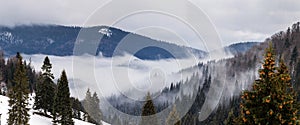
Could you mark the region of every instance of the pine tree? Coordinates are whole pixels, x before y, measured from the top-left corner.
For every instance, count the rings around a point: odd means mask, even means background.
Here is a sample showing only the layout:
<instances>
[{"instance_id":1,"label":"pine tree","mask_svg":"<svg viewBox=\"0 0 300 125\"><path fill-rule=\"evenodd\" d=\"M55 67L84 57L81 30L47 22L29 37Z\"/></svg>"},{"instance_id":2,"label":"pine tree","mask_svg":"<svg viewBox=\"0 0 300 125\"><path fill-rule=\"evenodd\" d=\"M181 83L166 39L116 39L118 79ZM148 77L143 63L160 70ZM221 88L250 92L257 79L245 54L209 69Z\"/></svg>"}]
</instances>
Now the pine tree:
<instances>
[{"instance_id":1,"label":"pine tree","mask_svg":"<svg viewBox=\"0 0 300 125\"><path fill-rule=\"evenodd\" d=\"M37 110L41 109L42 105L42 99L41 95L43 94L40 94L44 91L42 91L42 87L41 85L43 82L43 77L41 73L39 74L38 75L36 86L35 97L35 101L33 107L33 109Z\"/></svg>"},{"instance_id":2,"label":"pine tree","mask_svg":"<svg viewBox=\"0 0 300 125\"><path fill-rule=\"evenodd\" d=\"M264 62L263 64L263 68L259 70L259 79L255 81L252 87L252 90L248 90L244 91L241 97L242 101L240 105L241 111L241 115L236 121L237 123L242 124L251 125L260 124L264 125L267 124L271 125L286 124L297 124L297 120L299 117L297 112L299 107L296 98L295 94L290 84L291 79L287 69L283 62L284 61L280 61L280 66L278 67L275 66L275 58L272 46L270 45L265 54Z\"/></svg>"},{"instance_id":3,"label":"pine tree","mask_svg":"<svg viewBox=\"0 0 300 125\"><path fill-rule=\"evenodd\" d=\"M113 116L113 120L111 124L112 125L122 125L122 124L118 116L116 115Z\"/></svg>"},{"instance_id":4,"label":"pine tree","mask_svg":"<svg viewBox=\"0 0 300 125\"><path fill-rule=\"evenodd\" d=\"M25 69L24 64L23 64L21 55L18 52L16 57L17 59L16 71L14 72L13 85L11 91L10 91L8 96L9 98L9 105L11 108L8 113L9 115L9 117L7 121L8 125L29 125L28 123L30 115L29 116L28 112L30 109L28 108L29 102L28 104L29 94L29 87L28 78L27 78Z\"/></svg>"},{"instance_id":5,"label":"pine tree","mask_svg":"<svg viewBox=\"0 0 300 125\"><path fill-rule=\"evenodd\" d=\"M0 95L4 95L4 93L2 91L3 86L2 86L2 81L3 81L3 69L1 68L1 65L0 65ZM0 61L2 57L0 56ZM0 54L1 55L1 54Z\"/></svg>"},{"instance_id":6,"label":"pine tree","mask_svg":"<svg viewBox=\"0 0 300 125\"><path fill-rule=\"evenodd\" d=\"M42 72L43 70L42 76L39 77L39 81L37 85L37 88L35 100L34 109L41 109L43 110L45 115L47 115L47 112L52 112L53 105L55 93L55 85L53 81L54 77L52 73L51 74L52 65L50 62L49 58L46 56L44 60L44 63L42 67L41 66Z\"/></svg>"},{"instance_id":7,"label":"pine tree","mask_svg":"<svg viewBox=\"0 0 300 125\"><path fill-rule=\"evenodd\" d=\"M71 98L71 103L73 111L73 117L78 119L82 120L81 115L81 111L83 111L83 108L81 103L78 98L71 97L70 100Z\"/></svg>"},{"instance_id":8,"label":"pine tree","mask_svg":"<svg viewBox=\"0 0 300 125\"><path fill-rule=\"evenodd\" d=\"M88 89L86 93L86 94L85 98L83 102L83 106L85 111L85 119L84 117L85 121L92 122L93 122L92 118L90 117L90 113L91 113L93 109L92 108L92 98L90 90Z\"/></svg>"},{"instance_id":9,"label":"pine tree","mask_svg":"<svg viewBox=\"0 0 300 125\"><path fill-rule=\"evenodd\" d=\"M93 111L91 115L91 116L95 121L97 125L102 125L102 121L101 123L102 117L102 113L100 109L100 101L96 92L94 92L92 99L93 99L93 103L92 106L94 110Z\"/></svg>"},{"instance_id":10,"label":"pine tree","mask_svg":"<svg viewBox=\"0 0 300 125\"><path fill-rule=\"evenodd\" d=\"M88 122L94 123L98 125L102 125L102 121L101 123L102 118L102 114L100 108L100 101L96 92L91 97L91 93L89 89L88 89L86 93L86 95L83 105L85 110L87 114L86 118Z\"/></svg>"},{"instance_id":11,"label":"pine tree","mask_svg":"<svg viewBox=\"0 0 300 125\"><path fill-rule=\"evenodd\" d=\"M234 119L235 118L233 113L233 109L232 108L228 114L228 116L224 122L225 125L234 125L235 124Z\"/></svg>"},{"instance_id":12,"label":"pine tree","mask_svg":"<svg viewBox=\"0 0 300 125\"><path fill-rule=\"evenodd\" d=\"M297 61L298 55L298 51L296 46L295 46L292 52L292 53L290 61L290 66L293 66L296 61Z\"/></svg>"},{"instance_id":13,"label":"pine tree","mask_svg":"<svg viewBox=\"0 0 300 125\"><path fill-rule=\"evenodd\" d=\"M291 44L288 37L286 37L285 42L284 44L285 48L289 48Z\"/></svg>"},{"instance_id":14,"label":"pine tree","mask_svg":"<svg viewBox=\"0 0 300 125\"><path fill-rule=\"evenodd\" d=\"M70 93L69 89L68 82L65 70L63 70L60 78L58 81L57 89L54 102L53 113L53 120L54 124L59 123L62 125L73 125L74 123L72 119L72 111L70 97Z\"/></svg>"},{"instance_id":15,"label":"pine tree","mask_svg":"<svg viewBox=\"0 0 300 125\"><path fill-rule=\"evenodd\" d=\"M159 124L157 118L155 114L156 114L156 110L152 100L151 97L150 93L148 93L146 97L146 101L144 105L143 105L141 117L142 117L141 120L140 125L157 125Z\"/></svg>"},{"instance_id":16,"label":"pine tree","mask_svg":"<svg viewBox=\"0 0 300 125\"><path fill-rule=\"evenodd\" d=\"M294 78L295 83L299 83L300 81L300 61L298 61L295 67L295 73L294 77L295 79ZM298 91L300 90L300 85L298 84L294 84L294 86L293 86L297 92ZM299 97L300 97L298 94L298 99L300 99Z\"/></svg>"},{"instance_id":17,"label":"pine tree","mask_svg":"<svg viewBox=\"0 0 300 125\"><path fill-rule=\"evenodd\" d=\"M293 88L291 84L291 78L289 74L287 66L284 64L283 60L280 60L279 66L277 71L279 72L277 74L276 72L277 78L276 77L275 82L278 85L276 89L281 91L278 92L277 100L280 100L276 102L280 102L282 103L276 106L280 109L281 113L282 111L281 117L284 118L291 118L285 121L284 123L289 123L287 124L294 123L300 124L299 119L300 117L298 112L298 108L300 108L300 106L297 100L297 95ZM280 116L281 115L277 116L280 117Z\"/></svg>"},{"instance_id":18,"label":"pine tree","mask_svg":"<svg viewBox=\"0 0 300 125\"><path fill-rule=\"evenodd\" d=\"M165 125L180 125L181 124L179 115L176 108L176 104L175 106L174 104L173 109L170 113L166 120L166 121Z\"/></svg>"}]
</instances>

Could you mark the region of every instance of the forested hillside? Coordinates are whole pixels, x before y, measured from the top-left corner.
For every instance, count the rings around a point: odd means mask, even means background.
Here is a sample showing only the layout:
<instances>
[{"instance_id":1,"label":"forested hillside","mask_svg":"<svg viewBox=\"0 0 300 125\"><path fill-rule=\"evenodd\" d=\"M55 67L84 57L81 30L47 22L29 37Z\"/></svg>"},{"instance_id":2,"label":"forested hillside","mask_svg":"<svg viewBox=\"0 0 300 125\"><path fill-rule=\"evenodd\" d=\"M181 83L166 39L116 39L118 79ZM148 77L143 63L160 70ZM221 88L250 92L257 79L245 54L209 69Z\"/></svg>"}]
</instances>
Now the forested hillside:
<instances>
[{"instance_id":1,"label":"forested hillside","mask_svg":"<svg viewBox=\"0 0 300 125\"><path fill-rule=\"evenodd\" d=\"M244 53L237 53L233 58L220 60L221 61L211 61L205 64L199 63L199 65L183 70L183 72L193 72L190 77L185 80L173 84L169 87L162 90L160 95L153 99L157 112L163 111L167 107L173 104L177 104L176 107L185 106L191 106L187 113L183 115L180 123L184 125L197 124L229 124L232 118L239 116L240 112L240 102L241 100L240 95L243 90L247 90L252 88L252 85L259 75L258 70L262 68L262 63L265 51L269 44L272 44L276 57L276 64L279 64L278 60L283 59L283 62L287 65L289 73L291 76L291 82L293 87L297 93L300 93L299 84L300 86L299 80L300 68L298 68L300 64L298 47L300 47L300 40L299 23L295 23L286 31L279 32L268 38L262 43L255 45L250 49ZM108 99L114 107L125 113L136 115L140 115L143 102L136 102L121 96L117 97L113 96ZM200 111L210 114L208 118L203 121L198 121ZM126 124L129 121L140 121L137 119L127 119L120 116L121 122ZM108 121L116 116L106 116ZM160 115L163 124L166 118ZM195 102L191 105L187 104L190 101ZM215 98L219 96L221 98ZM212 104L211 102L217 102ZM299 94L297 95L299 99Z\"/></svg>"},{"instance_id":2,"label":"forested hillside","mask_svg":"<svg viewBox=\"0 0 300 125\"><path fill-rule=\"evenodd\" d=\"M100 99L95 91L92 96L88 89L85 99L80 101L76 98L70 96L69 84L65 69L63 70L59 79L55 83L54 77L51 71L52 69L52 65L49 58L46 56L40 72L36 73L30 62L28 63L23 59L20 53L18 53L13 57L6 59L5 59L3 52L0 57L0 79L1 77L0 95L9 97L8 99L4 98L0 101L3 107L0 113L5 113L4 117L7 124L11 125L16 124L28 124L31 118L44 117L46 118L40 118L40 121L45 122L51 122L54 124L64 124L73 125L75 120L78 125L78 121L87 124L81 121L93 123L97 125L102 125L102 115L100 107ZM31 123L36 123L35 121L31 121Z\"/></svg>"},{"instance_id":3,"label":"forested hillside","mask_svg":"<svg viewBox=\"0 0 300 125\"><path fill-rule=\"evenodd\" d=\"M10 27L0 26L0 45L1 49L5 51L7 55L13 55L17 52L21 52L27 54L41 54L61 56L67 56L74 55L74 48L76 46L80 46L84 45L93 44L96 49L92 52L85 50L86 53L92 55L100 55L106 57L110 57L118 55L131 54L141 59L147 59L152 60L172 58L186 58L193 54L197 57L200 58L206 57L207 53L201 50L200 50L186 46L181 46L171 43L157 40L133 33L125 31L112 27L105 26L83 27L77 27L54 25L22 25L20 26ZM84 38L86 37L81 34L88 34L88 38ZM99 39L90 39L94 37ZM84 53L75 53L76 54L84 54ZM76 38L81 37L83 38ZM143 48L136 48L141 47Z\"/></svg>"}]
</instances>

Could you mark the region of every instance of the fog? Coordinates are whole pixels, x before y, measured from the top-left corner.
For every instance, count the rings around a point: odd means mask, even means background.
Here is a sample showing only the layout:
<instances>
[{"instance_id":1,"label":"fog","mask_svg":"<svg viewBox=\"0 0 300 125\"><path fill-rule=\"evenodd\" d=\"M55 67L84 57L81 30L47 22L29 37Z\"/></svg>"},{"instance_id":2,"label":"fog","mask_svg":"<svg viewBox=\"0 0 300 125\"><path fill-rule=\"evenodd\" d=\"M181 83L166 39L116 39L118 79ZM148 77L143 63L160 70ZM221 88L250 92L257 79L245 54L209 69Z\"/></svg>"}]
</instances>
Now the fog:
<instances>
[{"instance_id":1,"label":"fog","mask_svg":"<svg viewBox=\"0 0 300 125\"><path fill-rule=\"evenodd\" d=\"M197 68L194 66L202 62L206 66L208 66L208 74L210 74L212 78L211 84L206 99L200 112L199 120L203 120L207 118L216 107L221 103L225 103L234 96L238 96L242 90L247 89L257 75L257 69L250 69L244 72L235 72L234 78L230 77L225 77L229 69L227 69L226 60L221 59L231 58L233 55L226 55L220 51L214 51L208 58L200 60L195 58L179 59L149 60L141 60L131 55L125 54L125 56L118 56L111 58L90 55L74 56L69 56L61 57L48 55L52 64L55 81L56 82L59 77L62 70L66 70L69 81L71 96L78 98L82 101L88 88L93 92L97 92L101 98L122 94L122 95L137 101L143 101L143 97L149 92L158 95L164 87L169 87L171 83L177 83L182 80L184 84L178 94L178 96L170 95L161 96L158 100L166 100L173 103L176 96L180 98L184 95L188 96L192 96L199 84L201 87L205 78L203 75L201 67ZM35 55L24 55L25 60L31 60L31 65L39 72L44 59L47 55L37 54ZM102 99L102 107L103 113L107 115L109 113L108 102ZM187 111L188 106L183 104L183 107L177 107L178 110ZM120 103L127 100L118 100L119 104ZM194 76L196 72L198 76Z\"/></svg>"},{"instance_id":2,"label":"fog","mask_svg":"<svg viewBox=\"0 0 300 125\"><path fill-rule=\"evenodd\" d=\"M48 56L52 64L52 71L55 77L55 83L60 76L60 74L64 68L65 69L69 80L69 85L71 89L71 96L78 97L79 99L83 99L88 88L90 88L93 92L95 91L102 96L106 97L115 94L127 94L131 98L138 99L142 94L143 96L148 92L154 92L158 91L171 84L186 78L192 74L184 73L177 73L181 70L195 65L200 61L194 58L182 59L175 59L153 60L141 60L133 56L129 55L122 56L111 58L102 57L98 56L84 55L80 56L67 56L63 57L55 56L48 55ZM42 66L44 59L47 55L36 54L34 55L24 55L24 60L31 60L31 64L37 71L41 71L40 67ZM138 94L129 94L128 91L135 93L140 93Z\"/></svg>"}]
</instances>

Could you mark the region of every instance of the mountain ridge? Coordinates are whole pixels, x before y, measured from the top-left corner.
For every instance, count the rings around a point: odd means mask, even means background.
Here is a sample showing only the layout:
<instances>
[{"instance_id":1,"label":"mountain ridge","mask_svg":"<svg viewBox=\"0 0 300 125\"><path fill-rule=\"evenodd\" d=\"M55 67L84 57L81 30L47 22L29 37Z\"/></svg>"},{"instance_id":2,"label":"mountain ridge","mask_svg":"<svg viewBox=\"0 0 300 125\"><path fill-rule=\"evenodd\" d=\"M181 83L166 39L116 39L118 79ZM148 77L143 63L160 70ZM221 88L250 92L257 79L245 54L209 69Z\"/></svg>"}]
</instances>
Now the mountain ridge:
<instances>
[{"instance_id":1,"label":"mountain ridge","mask_svg":"<svg viewBox=\"0 0 300 125\"><path fill-rule=\"evenodd\" d=\"M119 29L112 27L104 26L82 27L71 26L51 25L22 25L20 26L10 27L0 26L0 45L1 49L5 51L7 55L13 55L17 52L21 52L27 54L41 54L61 56L68 56L74 54L74 47L82 44L77 40L78 34L85 32L94 35L98 38L102 39L93 41L96 46L96 50L93 52L88 52L89 54L96 55L102 54L102 56L107 57L112 57L116 55L121 55L125 53L131 54L141 59L147 59L152 60L172 58L186 58L192 54L199 58L205 57L208 54L204 51L200 50L189 47L181 46L171 43L154 39L134 33L129 32ZM89 39L85 39L83 44L89 43ZM120 47L120 43L126 44ZM136 44L136 47L132 46Z\"/></svg>"}]
</instances>

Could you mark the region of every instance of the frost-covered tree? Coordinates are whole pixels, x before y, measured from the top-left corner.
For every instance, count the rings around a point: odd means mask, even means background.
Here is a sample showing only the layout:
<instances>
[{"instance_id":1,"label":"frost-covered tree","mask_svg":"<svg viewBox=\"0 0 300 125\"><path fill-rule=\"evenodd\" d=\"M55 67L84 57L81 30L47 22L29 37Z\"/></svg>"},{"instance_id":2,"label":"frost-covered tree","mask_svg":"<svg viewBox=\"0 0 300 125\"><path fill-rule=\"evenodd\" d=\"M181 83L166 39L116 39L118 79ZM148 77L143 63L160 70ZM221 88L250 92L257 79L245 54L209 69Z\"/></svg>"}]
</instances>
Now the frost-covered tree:
<instances>
[{"instance_id":1,"label":"frost-covered tree","mask_svg":"<svg viewBox=\"0 0 300 125\"><path fill-rule=\"evenodd\" d=\"M88 89L86 93L86 94L85 98L83 102L83 106L85 110L86 114L85 115L87 121L93 123L97 124L98 125L102 125L102 121L101 123L102 117L102 113L100 109L100 99L99 99L97 94L95 91L92 97L90 90Z\"/></svg>"}]
</instances>

